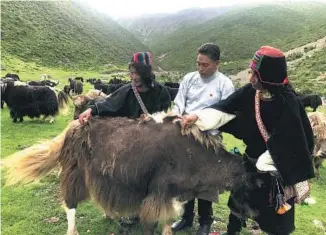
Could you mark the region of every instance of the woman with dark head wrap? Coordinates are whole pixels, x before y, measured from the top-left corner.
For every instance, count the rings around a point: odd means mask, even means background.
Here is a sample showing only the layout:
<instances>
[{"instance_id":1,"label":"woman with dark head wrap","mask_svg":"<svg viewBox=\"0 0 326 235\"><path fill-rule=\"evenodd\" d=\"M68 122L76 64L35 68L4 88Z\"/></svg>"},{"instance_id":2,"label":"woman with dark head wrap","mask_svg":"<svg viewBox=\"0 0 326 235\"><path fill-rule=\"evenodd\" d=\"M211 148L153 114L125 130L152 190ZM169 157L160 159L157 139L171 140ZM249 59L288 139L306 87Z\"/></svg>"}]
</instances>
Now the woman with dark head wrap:
<instances>
[{"instance_id":1,"label":"woman with dark head wrap","mask_svg":"<svg viewBox=\"0 0 326 235\"><path fill-rule=\"evenodd\" d=\"M292 89L288 85L287 68L284 54L278 49L264 45L255 54L250 64L251 71L250 84L243 86L227 98L205 110L183 117L183 127L194 122L202 130L218 128L222 131L227 132L242 140L246 145L244 161L248 174L243 177L233 186L228 204L231 210L227 234L234 235L240 232L246 218L251 218L258 222L261 229L269 234L278 235L287 235L294 231L294 203L303 200L308 194L309 188L306 180L314 177L314 173L311 156L314 144L313 139L313 133L306 112Z\"/></svg>"},{"instance_id":2,"label":"woman with dark head wrap","mask_svg":"<svg viewBox=\"0 0 326 235\"><path fill-rule=\"evenodd\" d=\"M139 52L134 54L129 65L129 74L132 82L121 87L105 99L106 100L99 101L89 105L87 110L80 114L79 119L80 123L84 123L91 118L92 115L105 116L117 116L133 118L138 118L143 113L147 113L151 114L155 112L166 110L170 107L171 102L171 98L169 93L165 87L159 83L155 81L155 76L152 71L152 54L149 52Z\"/></svg>"}]
</instances>

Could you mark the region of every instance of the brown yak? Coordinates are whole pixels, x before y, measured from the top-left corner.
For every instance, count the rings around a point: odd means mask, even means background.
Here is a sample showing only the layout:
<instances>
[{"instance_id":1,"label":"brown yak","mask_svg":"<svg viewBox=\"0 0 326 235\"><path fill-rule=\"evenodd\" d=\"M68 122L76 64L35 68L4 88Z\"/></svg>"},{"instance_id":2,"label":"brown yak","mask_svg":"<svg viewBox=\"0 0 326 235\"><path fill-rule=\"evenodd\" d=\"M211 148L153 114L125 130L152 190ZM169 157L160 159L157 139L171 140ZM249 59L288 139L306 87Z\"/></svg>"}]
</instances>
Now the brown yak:
<instances>
[{"instance_id":1,"label":"brown yak","mask_svg":"<svg viewBox=\"0 0 326 235\"><path fill-rule=\"evenodd\" d=\"M213 200L217 198L217 190L221 193L235 184L235 179L240 179L239 187L250 178L245 172L241 157L232 154L225 150L219 141L193 126L181 133L180 125L174 123L165 118L163 123L157 123L152 120L148 121L123 118L109 118L94 118L84 125L80 125L78 121L72 121L62 133L51 141L32 146L9 157L4 164L9 167L7 184L28 183L49 173L57 167L61 168L60 179L60 186L66 209L68 224L68 235L78 234L75 223L76 208L78 203L91 197L101 206L107 215L120 216L139 214L144 230L144 235L153 235L156 222L169 223L177 213L181 203L194 198ZM171 227L165 224L162 234L172 234ZM243 205L248 214L253 215L247 205Z\"/></svg>"},{"instance_id":2,"label":"brown yak","mask_svg":"<svg viewBox=\"0 0 326 235\"><path fill-rule=\"evenodd\" d=\"M315 144L313 160L317 179L321 178L320 177L320 173L319 170L322 165L323 160L326 159L326 115L320 112L310 112L312 113L308 113L309 120L312 127L315 138Z\"/></svg>"},{"instance_id":3,"label":"brown yak","mask_svg":"<svg viewBox=\"0 0 326 235\"><path fill-rule=\"evenodd\" d=\"M86 110L87 106L86 106L89 102L93 102L103 100L108 96L100 90L92 89L94 90L87 91L89 92L85 95L82 95L72 96L73 103L75 108L74 113L74 119L78 119L79 116L82 112Z\"/></svg>"}]
</instances>

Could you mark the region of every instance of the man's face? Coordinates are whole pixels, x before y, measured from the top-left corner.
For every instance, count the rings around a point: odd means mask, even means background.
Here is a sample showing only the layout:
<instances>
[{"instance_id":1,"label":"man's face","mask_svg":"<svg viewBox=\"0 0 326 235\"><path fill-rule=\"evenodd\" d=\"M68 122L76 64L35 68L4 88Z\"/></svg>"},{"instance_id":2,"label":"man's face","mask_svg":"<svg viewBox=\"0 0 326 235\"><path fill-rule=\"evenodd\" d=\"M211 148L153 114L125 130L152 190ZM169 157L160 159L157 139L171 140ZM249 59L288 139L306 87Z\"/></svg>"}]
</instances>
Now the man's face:
<instances>
[{"instance_id":1,"label":"man's face","mask_svg":"<svg viewBox=\"0 0 326 235\"><path fill-rule=\"evenodd\" d=\"M257 90L262 90L263 88L261 82L259 80L258 75L255 71L251 69L249 72L250 76L250 81L252 85L253 88Z\"/></svg>"},{"instance_id":2,"label":"man's face","mask_svg":"<svg viewBox=\"0 0 326 235\"><path fill-rule=\"evenodd\" d=\"M133 84L137 87L141 87L143 85L143 81L142 81L141 77L134 68L131 67L129 73L131 79Z\"/></svg>"},{"instance_id":3,"label":"man's face","mask_svg":"<svg viewBox=\"0 0 326 235\"><path fill-rule=\"evenodd\" d=\"M202 78L208 78L214 74L218 67L219 61L214 61L210 59L207 55L199 54L197 56L197 69L199 73Z\"/></svg>"}]
</instances>

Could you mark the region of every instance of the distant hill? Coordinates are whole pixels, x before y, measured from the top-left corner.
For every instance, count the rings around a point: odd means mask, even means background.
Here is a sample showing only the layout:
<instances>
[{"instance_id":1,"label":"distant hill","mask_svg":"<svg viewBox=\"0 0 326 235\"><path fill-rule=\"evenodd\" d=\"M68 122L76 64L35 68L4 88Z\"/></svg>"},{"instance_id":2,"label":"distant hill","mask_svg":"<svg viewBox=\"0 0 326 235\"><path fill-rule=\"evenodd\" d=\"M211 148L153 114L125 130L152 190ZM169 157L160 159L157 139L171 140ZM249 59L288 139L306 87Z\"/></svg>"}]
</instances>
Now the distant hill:
<instances>
[{"instance_id":1,"label":"distant hill","mask_svg":"<svg viewBox=\"0 0 326 235\"><path fill-rule=\"evenodd\" d=\"M187 28L196 25L200 24L211 19L215 17L223 14L231 9L231 7L223 7L219 8L196 8L183 10L175 13L169 14L161 14L149 15L131 18L126 18L117 20L117 22L125 28L140 40L147 46L151 46L153 42L157 40L164 35L167 35L178 30Z\"/></svg>"},{"instance_id":2,"label":"distant hill","mask_svg":"<svg viewBox=\"0 0 326 235\"><path fill-rule=\"evenodd\" d=\"M133 53L137 51L150 50L130 33L115 22L109 17L94 10L87 9L79 3L71 1L1 1L1 46L2 56L10 55L15 56L25 61L33 61L46 66L78 68L92 68L106 64L126 64L130 59Z\"/></svg>"},{"instance_id":3,"label":"distant hill","mask_svg":"<svg viewBox=\"0 0 326 235\"><path fill-rule=\"evenodd\" d=\"M278 5L265 5L252 8L232 10L207 22L181 30L176 31L166 36L162 35L159 40L155 40L151 46L151 48L155 55L160 58L160 63L161 67L167 70L178 70L189 71L195 69L196 64L195 62L197 47L206 42L215 42L220 46L222 53L222 61L225 62L220 69L227 73L235 73L247 66L248 60L261 45L267 44L278 47L285 51L313 41L326 35L326 4L318 3L302 3L298 4Z\"/></svg>"}]
</instances>

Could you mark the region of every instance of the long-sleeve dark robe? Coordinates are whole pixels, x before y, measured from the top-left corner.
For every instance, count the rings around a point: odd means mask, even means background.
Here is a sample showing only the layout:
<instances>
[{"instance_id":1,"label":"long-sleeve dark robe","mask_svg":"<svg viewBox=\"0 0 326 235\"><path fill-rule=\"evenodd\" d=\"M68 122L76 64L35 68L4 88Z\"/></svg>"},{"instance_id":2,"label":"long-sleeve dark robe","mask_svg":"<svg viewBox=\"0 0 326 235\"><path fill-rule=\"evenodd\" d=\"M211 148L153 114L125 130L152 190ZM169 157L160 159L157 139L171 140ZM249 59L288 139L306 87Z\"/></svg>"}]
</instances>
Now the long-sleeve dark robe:
<instances>
[{"instance_id":1,"label":"long-sleeve dark robe","mask_svg":"<svg viewBox=\"0 0 326 235\"><path fill-rule=\"evenodd\" d=\"M304 109L295 95L291 90L284 87L284 94L277 96L272 101L260 101L260 110L262 120L270 136L266 144L263 139L258 128L255 118L255 91L250 84L239 89L226 99L211 107L232 114L236 114L236 118L218 129L231 134L240 139L242 139L247 146L245 152L249 158L256 159L268 149L277 168L283 180L284 185L293 185L297 183L314 177L314 172L311 157L314 144L313 133L308 118ZM262 230L274 234L290 234L294 229L294 198L287 201L292 207L289 211L282 215L275 213L275 205L271 199L271 190L273 181L269 173L258 173L256 167L252 162L245 159L245 163L248 175L239 179L232 189L228 204L233 214L243 218L250 217L257 221ZM229 226L237 227L231 221Z\"/></svg>"},{"instance_id":2,"label":"long-sleeve dark robe","mask_svg":"<svg viewBox=\"0 0 326 235\"><path fill-rule=\"evenodd\" d=\"M117 90L104 100L88 106L88 108L92 108L92 115L107 116L114 116L112 117L120 116L132 118L137 118L143 113L139 104L133 92L131 84L127 84ZM169 93L165 87L158 82L154 81L154 86L145 92L139 92L141 98L147 109L149 113L154 113L160 111L165 111L170 107L171 103L171 98Z\"/></svg>"},{"instance_id":3,"label":"long-sleeve dark robe","mask_svg":"<svg viewBox=\"0 0 326 235\"><path fill-rule=\"evenodd\" d=\"M257 158L268 149L276 166L282 177L285 185L293 185L297 183L314 177L314 173L311 156L314 145L313 133L306 112L295 95L288 94L286 100L276 99L269 101L260 101L260 110L262 120L270 136L266 145L259 131L255 118L255 108L254 104L255 92L250 83L235 92L225 100L221 101L217 104L211 107L231 114L237 114L236 118L219 129L233 135L238 138L243 140L247 147L245 152L251 158Z\"/></svg>"}]
</instances>

